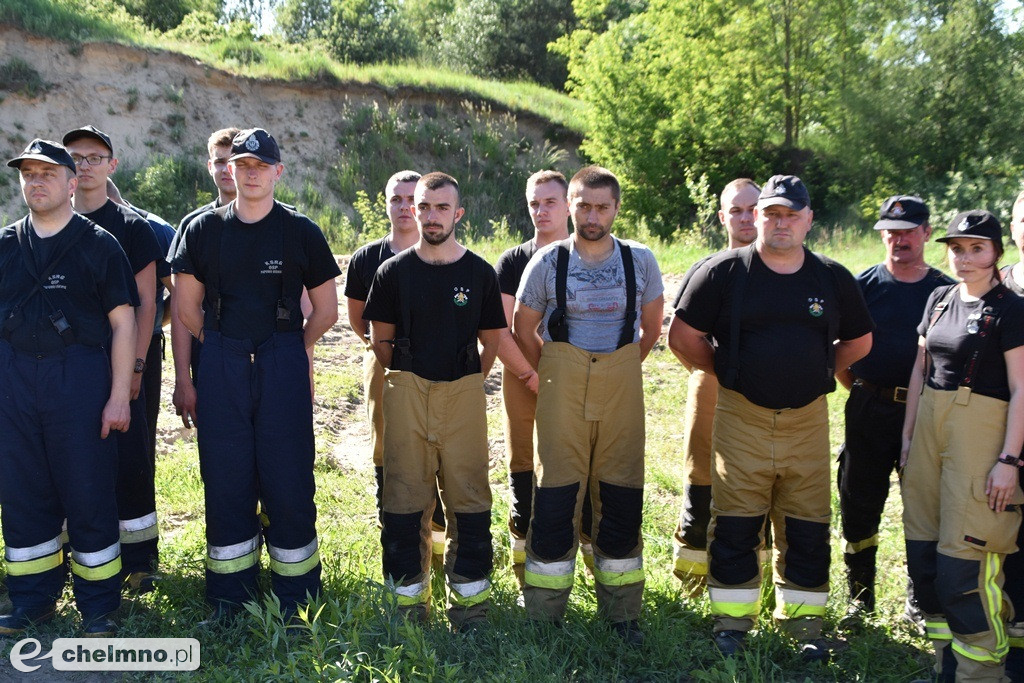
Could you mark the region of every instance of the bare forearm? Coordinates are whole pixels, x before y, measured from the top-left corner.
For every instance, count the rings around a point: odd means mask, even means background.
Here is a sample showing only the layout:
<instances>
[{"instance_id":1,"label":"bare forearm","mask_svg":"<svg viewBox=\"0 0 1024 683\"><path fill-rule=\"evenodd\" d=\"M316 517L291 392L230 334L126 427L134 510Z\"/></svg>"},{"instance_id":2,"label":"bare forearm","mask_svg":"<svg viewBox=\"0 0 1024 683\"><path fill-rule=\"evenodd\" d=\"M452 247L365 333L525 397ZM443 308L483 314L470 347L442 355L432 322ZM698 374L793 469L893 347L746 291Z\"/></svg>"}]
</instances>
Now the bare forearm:
<instances>
[{"instance_id":1,"label":"bare forearm","mask_svg":"<svg viewBox=\"0 0 1024 683\"><path fill-rule=\"evenodd\" d=\"M324 310L316 307L310 314L303 329L303 337L306 348L311 348L335 323L338 317L336 307L332 310Z\"/></svg>"},{"instance_id":2,"label":"bare forearm","mask_svg":"<svg viewBox=\"0 0 1024 683\"><path fill-rule=\"evenodd\" d=\"M522 378L534 370L532 366L516 343L508 329L503 329L501 335L497 355L505 367L518 377Z\"/></svg>"},{"instance_id":3,"label":"bare forearm","mask_svg":"<svg viewBox=\"0 0 1024 683\"><path fill-rule=\"evenodd\" d=\"M176 382L191 381L191 366L192 336L178 316L172 298L171 313L171 342Z\"/></svg>"},{"instance_id":4,"label":"bare forearm","mask_svg":"<svg viewBox=\"0 0 1024 683\"><path fill-rule=\"evenodd\" d=\"M1007 423L1002 452L1019 457L1024 446L1024 390L1019 389L1011 392L1007 415Z\"/></svg>"},{"instance_id":5,"label":"bare forearm","mask_svg":"<svg viewBox=\"0 0 1024 683\"><path fill-rule=\"evenodd\" d=\"M851 341L841 341L836 344L835 362L837 370L840 368L848 368L854 363L864 357L870 350L870 342L866 346L862 343L855 343Z\"/></svg>"},{"instance_id":6,"label":"bare forearm","mask_svg":"<svg viewBox=\"0 0 1024 683\"><path fill-rule=\"evenodd\" d=\"M146 359L148 353L148 349L151 342L155 325L156 309L156 304L154 299L142 302L135 310L135 318L137 329L134 351L135 355L134 358Z\"/></svg>"},{"instance_id":7,"label":"bare forearm","mask_svg":"<svg viewBox=\"0 0 1024 683\"><path fill-rule=\"evenodd\" d=\"M131 393L131 384L136 353L136 324L122 324L112 328L111 349L111 361L112 381L110 398L119 401L128 401Z\"/></svg>"},{"instance_id":8,"label":"bare forearm","mask_svg":"<svg viewBox=\"0 0 1024 683\"><path fill-rule=\"evenodd\" d=\"M482 345L480 353L481 369L483 375L485 376L489 374L499 350L500 342L496 343L492 342L487 342Z\"/></svg>"},{"instance_id":9,"label":"bare forearm","mask_svg":"<svg viewBox=\"0 0 1024 683\"><path fill-rule=\"evenodd\" d=\"M848 390L851 388L854 380L854 377L848 366L837 370L835 374L837 381Z\"/></svg>"}]
</instances>

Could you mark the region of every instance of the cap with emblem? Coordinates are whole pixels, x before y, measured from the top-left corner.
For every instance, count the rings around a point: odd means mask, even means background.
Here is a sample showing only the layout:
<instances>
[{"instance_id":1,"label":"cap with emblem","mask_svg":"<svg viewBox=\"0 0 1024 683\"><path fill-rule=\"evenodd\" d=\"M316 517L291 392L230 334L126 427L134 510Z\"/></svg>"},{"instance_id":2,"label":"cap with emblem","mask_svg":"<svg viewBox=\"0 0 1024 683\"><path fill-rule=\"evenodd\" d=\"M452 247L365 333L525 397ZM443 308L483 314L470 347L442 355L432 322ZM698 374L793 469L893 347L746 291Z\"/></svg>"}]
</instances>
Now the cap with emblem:
<instances>
[{"instance_id":1,"label":"cap with emblem","mask_svg":"<svg viewBox=\"0 0 1024 683\"><path fill-rule=\"evenodd\" d=\"M269 164L278 164L281 160L278 144L272 135L262 128L254 128L239 132L233 139L232 143L230 161L245 157L253 157Z\"/></svg>"},{"instance_id":2,"label":"cap with emblem","mask_svg":"<svg viewBox=\"0 0 1024 683\"><path fill-rule=\"evenodd\" d=\"M879 219L874 226L874 230L902 230L913 229L920 225L928 223L930 216L929 210L923 199L917 196L909 195L898 195L887 198L881 207Z\"/></svg>"},{"instance_id":3,"label":"cap with emblem","mask_svg":"<svg viewBox=\"0 0 1024 683\"><path fill-rule=\"evenodd\" d=\"M110 137L107 134L90 124L70 131L64 135L62 141L64 146L68 146L75 141L84 138L91 138L99 141L106 146L113 156L113 149Z\"/></svg>"},{"instance_id":4,"label":"cap with emblem","mask_svg":"<svg viewBox=\"0 0 1024 683\"><path fill-rule=\"evenodd\" d=\"M937 242L948 242L953 239L960 238L968 238L989 240L996 242L1002 242L1002 229L1001 225L994 215L984 210L974 210L959 213L950 223L945 235L936 239Z\"/></svg>"},{"instance_id":5,"label":"cap with emblem","mask_svg":"<svg viewBox=\"0 0 1024 683\"><path fill-rule=\"evenodd\" d=\"M781 205L796 210L801 210L810 204L809 194L804 184L797 176L789 175L775 175L770 178L761 191L757 204L757 209L762 209L770 206Z\"/></svg>"},{"instance_id":6,"label":"cap with emblem","mask_svg":"<svg viewBox=\"0 0 1024 683\"><path fill-rule=\"evenodd\" d=\"M20 155L8 161L7 165L11 167L20 168L22 161L27 160L35 160L66 167L74 173L77 173L76 165L65 147L56 142L37 138L32 141Z\"/></svg>"}]
</instances>

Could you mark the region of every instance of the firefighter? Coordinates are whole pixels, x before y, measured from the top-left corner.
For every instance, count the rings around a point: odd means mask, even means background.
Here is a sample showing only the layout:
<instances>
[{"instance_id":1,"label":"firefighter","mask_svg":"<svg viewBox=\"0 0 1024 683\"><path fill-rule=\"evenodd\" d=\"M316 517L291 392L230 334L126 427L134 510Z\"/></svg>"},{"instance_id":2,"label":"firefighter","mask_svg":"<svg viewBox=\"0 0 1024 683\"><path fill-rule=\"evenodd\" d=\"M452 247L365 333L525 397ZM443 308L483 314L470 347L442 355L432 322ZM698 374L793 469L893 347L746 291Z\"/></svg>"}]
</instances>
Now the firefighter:
<instances>
[{"instance_id":1,"label":"firefighter","mask_svg":"<svg viewBox=\"0 0 1024 683\"><path fill-rule=\"evenodd\" d=\"M335 277L341 273L320 229L306 217L274 201L274 189L284 170L277 142L266 130L257 128L240 131L233 140L229 162L238 197L227 206L202 214L187 225L172 263L179 315L186 328L203 343L197 381L197 409L205 421L198 434L201 471L205 487L207 551L206 596L215 609L207 623L218 623L234 617L241 603L254 598L262 537L259 521L254 514L258 498L272 523L265 530L273 587L286 619L294 615L298 604L319 595L321 569L314 502L312 398L309 372L314 344L337 320ZM305 321L299 304L303 287L307 288L312 308Z\"/></svg>"},{"instance_id":2,"label":"firefighter","mask_svg":"<svg viewBox=\"0 0 1024 683\"><path fill-rule=\"evenodd\" d=\"M609 170L591 165L578 172L569 183L568 198L575 231L571 238L557 242L536 253L523 274L514 314L513 335L540 376L536 416L537 446L533 507L526 545L524 602L530 619L557 622L563 618L573 583L583 499L590 496L593 512L590 534L594 553L594 576L599 614L628 645L641 645L644 639L639 620L644 582L641 528L643 499L645 426L641 365L660 335L663 310L663 285L657 262L647 246L614 238L610 232L620 207L620 184Z\"/></svg>"},{"instance_id":3,"label":"firefighter","mask_svg":"<svg viewBox=\"0 0 1024 683\"><path fill-rule=\"evenodd\" d=\"M959 283L933 291L918 327L920 338L915 368L910 377L902 448L904 523L909 571L935 652L935 671L941 680L955 680L1002 681L1009 644L1005 608L1013 610L1003 590L1003 560L1015 550L1024 498L1019 485L1020 454L1024 438L1024 302L1001 283L997 263L1003 252L1002 227L988 211L976 210L959 213L938 241L946 243L949 266Z\"/></svg>"},{"instance_id":4,"label":"firefighter","mask_svg":"<svg viewBox=\"0 0 1024 683\"><path fill-rule=\"evenodd\" d=\"M444 566L448 585L448 618L455 632L471 632L484 627L490 602L493 555L490 528L491 500L488 478L488 448L483 382L497 354L501 332L506 328L496 276L492 267L454 239L455 226L464 214L457 180L438 171L422 176L415 186L415 215L420 237L416 244L380 266L374 277L362 316L369 321L374 352L385 371L383 394L384 429L382 515L383 572L392 583L401 613L413 621L425 621L430 607L430 524L438 484L444 508L447 536Z\"/></svg>"},{"instance_id":5,"label":"firefighter","mask_svg":"<svg viewBox=\"0 0 1024 683\"><path fill-rule=\"evenodd\" d=\"M0 355L0 496L8 587L14 610L0 617L0 634L12 635L52 618L65 580L61 529L66 516L74 593L86 636L109 636L117 629L111 614L119 607L121 563L115 486L118 462L117 445L112 433L129 429L129 406L136 338L134 308L139 302L132 271L121 247L111 235L72 210L70 196L77 189L76 165L63 145L38 138L7 165L18 168L29 216L0 231L0 318L3 322Z\"/></svg>"}]
</instances>

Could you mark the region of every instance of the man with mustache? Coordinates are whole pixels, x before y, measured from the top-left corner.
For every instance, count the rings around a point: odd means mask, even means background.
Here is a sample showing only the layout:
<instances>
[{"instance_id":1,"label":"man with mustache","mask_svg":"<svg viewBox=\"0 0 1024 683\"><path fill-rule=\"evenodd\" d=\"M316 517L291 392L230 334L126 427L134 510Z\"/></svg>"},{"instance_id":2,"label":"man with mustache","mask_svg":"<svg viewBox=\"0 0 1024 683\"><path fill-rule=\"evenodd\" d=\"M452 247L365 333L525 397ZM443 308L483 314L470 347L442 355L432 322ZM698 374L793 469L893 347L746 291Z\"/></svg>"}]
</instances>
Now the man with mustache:
<instances>
[{"instance_id":1,"label":"man with mustache","mask_svg":"<svg viewBox=\"0 0 1024 683\"><path fill-rule=\"evenodd\" d=\"M447 525L447 540L444 566L448 585L448 618L456 632L471 632L484 626L490 602L493 555L490 530L491 496L488 479L488 443L483 382L496 357L506 323L494 268L453 239L455 225L464 216L458 182L449 175L436 172L424 175L414 186L414 213L420 236L416 245L385 261L375 273L362 315L369 322L372 346L385 373L383 392L383 434L382 539L384 576L393 583L399 611L412 621L425 621L430 605L431 517L439 484Z\"/></svg>"},{"instance_id":2,"label":"man with mustache","mask_svg":"<svg viewBox=\"0 0 1024 683\"><path fill-rule=\"evenodd\" d=\"M572 588L584 497L591 497L593 515L591 530L598 613L624 642L637 647L645 641L638 622L644 584L641 534L644 476L645 420L641 365L660 335L663 311L663 283L657 262L647 246L613 237L610 231L620 208L620 186L617 177L606 169L592 165L579 171L569 182L568 198L575 234L540 250L526 267L517 296L512 332L528 360L537 368L540 379L536 413L537 454L533 508L527 536L524 597L527 613L532 620L558 622L563 618Z\"/></svg>"},{"instance_id":3,"label":"man with mustache","mask_svg":"<svg viewBox=\"0 0 1024 683\"><path fill-rule=\"evenodd\" d=\"M886 249L886 259L856 276L876 327L871 353L848 368L837 369L837 379L851 391L845 407L845 442L839 458L838 484L849 589L850 606L840 625L852 629L874 612L876 561L879 525L890 484L890 474L899 465L906 400L906 386L917 354L918 334L916 328L929 296L936 287L954 283L950 278L924 262L924 248L931 234L929 209L920 197L899 194L884 200L874 229L880 232ZM908 616L915 610L911 594L908 598Z\"/></svg>"}]
</instances>

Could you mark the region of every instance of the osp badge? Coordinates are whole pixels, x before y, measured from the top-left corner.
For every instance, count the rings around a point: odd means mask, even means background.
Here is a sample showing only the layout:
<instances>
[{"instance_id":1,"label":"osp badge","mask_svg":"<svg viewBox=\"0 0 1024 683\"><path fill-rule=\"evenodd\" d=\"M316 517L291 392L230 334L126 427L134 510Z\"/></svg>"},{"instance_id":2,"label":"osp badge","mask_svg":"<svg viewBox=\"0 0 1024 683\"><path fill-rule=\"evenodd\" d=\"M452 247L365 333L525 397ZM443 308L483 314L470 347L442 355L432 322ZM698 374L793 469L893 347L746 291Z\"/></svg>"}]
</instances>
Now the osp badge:
<instances>
[{"instance_id":1,"label":"osp badge","mask_svg":"<svg viewBox=\"0 0 1024 683\"><path fill-rule=\"evenodd\" d=\"M812 297L808 299L810 303L808 311L810 315L817 318L822 316L824 312L823 299Z\"/></svg>"},{"instance_id":2,"label":"osp badge","mask_svg":"<svg viewBox=\"0 0 1024 683\"><path fill-rule=\"evenodd\" d=\"M461 307L466 306L469 301L469 288L465 287L455 287L454 292L453 301L456 306Z\"/></svg>"}]
</instances>

